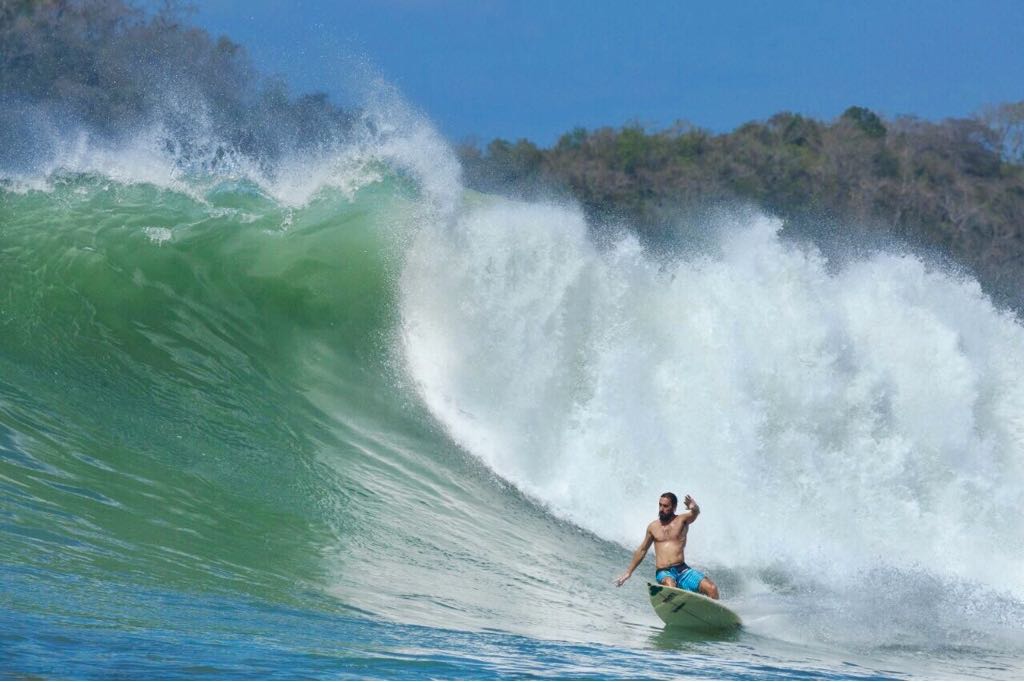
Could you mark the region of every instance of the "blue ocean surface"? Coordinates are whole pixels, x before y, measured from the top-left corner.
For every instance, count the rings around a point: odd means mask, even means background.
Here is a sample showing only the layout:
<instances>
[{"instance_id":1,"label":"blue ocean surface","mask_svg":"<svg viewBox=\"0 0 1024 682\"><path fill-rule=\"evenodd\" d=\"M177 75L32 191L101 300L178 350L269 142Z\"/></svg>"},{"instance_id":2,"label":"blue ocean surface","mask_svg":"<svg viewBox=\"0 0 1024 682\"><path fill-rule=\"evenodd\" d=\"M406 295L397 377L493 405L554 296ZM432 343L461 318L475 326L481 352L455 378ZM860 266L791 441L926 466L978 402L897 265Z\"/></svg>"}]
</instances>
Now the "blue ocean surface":
<instances>
[{"instance_id":1,"label":"blue ocean surface","mask_svg":"<svg viewBox=\"0 0 1024 682\"><path fill-rule=\"evenodd\" d=\"M779 665L751 654L752 643L744 643L742 636L697 637L650 628L650 647L632 648L536 639L492 630L472 632L385 622L363 615L307 610L216 595L193 595L85 580L68 580L59 585L46 584L48 577L11 569L4 572L5 586L18 596L0 619L6 639L0 669L5 678L139 679L617 679L709 678L754 679L898 679L899 672L865 669L851 663L826 662L809 657ZM45 598L51 607L46 615L31 612Z\"/></svg>"}]
</instances>

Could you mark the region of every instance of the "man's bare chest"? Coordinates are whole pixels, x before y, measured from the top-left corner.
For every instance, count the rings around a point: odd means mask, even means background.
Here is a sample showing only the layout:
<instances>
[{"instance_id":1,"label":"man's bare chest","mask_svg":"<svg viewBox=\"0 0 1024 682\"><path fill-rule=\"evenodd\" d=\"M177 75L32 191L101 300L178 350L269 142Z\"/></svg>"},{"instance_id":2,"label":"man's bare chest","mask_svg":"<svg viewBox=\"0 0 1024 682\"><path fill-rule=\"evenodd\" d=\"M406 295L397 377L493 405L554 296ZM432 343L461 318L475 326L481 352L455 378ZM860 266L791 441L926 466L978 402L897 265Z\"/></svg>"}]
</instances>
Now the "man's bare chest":
<instances>
[{"instance_id":1,"label":"man's bare chest","mask_svg":"<svg viewBox=\"0 0 1024 682\"><path fill-rule=\"evenodd\" d=\"M655 542L661 542L678 541L685 537L686 526L680 522L675 522L664 525L658 524L652 524L651 533Z\"/></svg>"}]
</instances>

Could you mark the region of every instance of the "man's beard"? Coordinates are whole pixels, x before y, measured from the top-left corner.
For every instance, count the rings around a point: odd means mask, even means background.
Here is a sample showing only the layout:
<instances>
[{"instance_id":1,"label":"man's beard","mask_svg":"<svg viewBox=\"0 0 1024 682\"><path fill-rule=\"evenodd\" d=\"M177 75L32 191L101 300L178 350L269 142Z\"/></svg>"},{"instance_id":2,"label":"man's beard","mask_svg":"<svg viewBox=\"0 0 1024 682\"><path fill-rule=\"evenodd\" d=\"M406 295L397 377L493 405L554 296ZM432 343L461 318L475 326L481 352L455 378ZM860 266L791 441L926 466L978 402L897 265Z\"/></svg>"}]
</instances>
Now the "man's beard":
<instances>
[{"instance_id":1,"label":"man's beard","mask_svg":"<svg viewBox=\"0 0 1024 682\"><path fill-rule=\"evenodd\" d=\"M673 519L675 515L671 512L666 514L659 512L659 518L662 523L667 523Z\"/></svg>"}]
</instances>

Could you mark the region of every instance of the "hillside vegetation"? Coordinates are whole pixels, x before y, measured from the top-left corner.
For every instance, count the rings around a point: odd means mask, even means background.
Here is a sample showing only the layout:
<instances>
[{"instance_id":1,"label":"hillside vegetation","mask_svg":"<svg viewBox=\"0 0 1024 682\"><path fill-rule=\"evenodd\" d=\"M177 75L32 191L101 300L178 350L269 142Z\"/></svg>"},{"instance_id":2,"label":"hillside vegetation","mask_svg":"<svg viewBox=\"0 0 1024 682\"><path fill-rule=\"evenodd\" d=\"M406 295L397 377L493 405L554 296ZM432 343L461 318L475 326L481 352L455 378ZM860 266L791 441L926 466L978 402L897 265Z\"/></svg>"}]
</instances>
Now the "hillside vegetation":
<instances>
[{"instance_id":1,"label":"hillside vegetation","mask_svg":"<svg viewBox=\"0 0 1024 682\"><path fill-rule=\"evenodd\" d=\"M628 220L654 240L682 216L720 204L754 204L786 220L789 229L813 229L812 225L827 225L833 233L838 229L871 231L938 252L975 271L988 291L1004 302L1019 307L1024 303L1024 143L1024 102L993 107L973 118L932 123L909 117L887 120L862 107L851 107L835 121L822 122L792 113L780 113L763 122L751 122L732 132L716 135L685 124L654 133L639 126L571 131L550 148L540 148L529 141L494 140L483 149L465 144L459 150L471 185L485 191L510 191L528 197L557 191L575 197L595 218Z\"/></svg>"},{"instance_id":2,"label":"hillside vegetation","mask_svg":"<svg viewBox=\"0 0 1024 682\"><path fill-rule=\"evenodd\" d=\"M346 135L353 115L332 104L323 92L294 97L282 79L261 74L244 48L224 36L216 37L190 23L190 8L174 0L145 4L124 0L0 0L0 164L30 166L48 141L40 139L40 129L85 130L93 136L115 139L131 135L139 128L159 123L166 132L166 144L184 159L201 158L213 167L238 154L268 165L283 153L333 144Z\"/></svg>"}]
</instances>

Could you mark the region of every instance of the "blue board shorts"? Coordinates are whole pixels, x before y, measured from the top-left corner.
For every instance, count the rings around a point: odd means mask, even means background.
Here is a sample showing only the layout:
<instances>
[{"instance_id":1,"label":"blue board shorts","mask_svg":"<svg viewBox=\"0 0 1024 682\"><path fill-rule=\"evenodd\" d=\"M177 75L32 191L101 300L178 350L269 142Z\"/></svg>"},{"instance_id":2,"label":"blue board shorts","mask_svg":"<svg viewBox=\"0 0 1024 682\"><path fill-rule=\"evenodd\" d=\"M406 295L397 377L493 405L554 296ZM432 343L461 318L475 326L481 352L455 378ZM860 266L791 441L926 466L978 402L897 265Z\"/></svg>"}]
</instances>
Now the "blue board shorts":
<instances>
[{"instance_id":1,"label":"blue board shorts","mask_svg":"<svg viewBox=\"0 0 1024 682\"><path fill-rule=\"evenodd\" d=\"M673 578L679 588L694 592L699 592L699 584L704 579L705 575L701 572L688 566L687 564L683 563L656 570L655 581L660 584L663 579L669 577Z\"/></svg>"}]
</instances>

